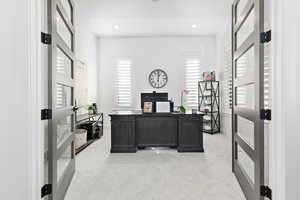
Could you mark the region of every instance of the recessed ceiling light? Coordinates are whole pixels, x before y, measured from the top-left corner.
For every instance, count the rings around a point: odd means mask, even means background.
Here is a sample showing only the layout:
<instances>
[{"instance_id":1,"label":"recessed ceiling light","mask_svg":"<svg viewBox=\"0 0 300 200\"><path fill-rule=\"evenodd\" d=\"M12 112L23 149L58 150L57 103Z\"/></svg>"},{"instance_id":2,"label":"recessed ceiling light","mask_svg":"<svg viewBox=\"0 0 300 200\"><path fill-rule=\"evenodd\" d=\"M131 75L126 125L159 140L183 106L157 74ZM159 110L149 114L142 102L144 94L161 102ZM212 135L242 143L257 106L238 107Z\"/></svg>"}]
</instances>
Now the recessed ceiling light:
<instances>
[{"instance_id":1,"label":"recessed ceiling light","mask_svg":"<svg viewBox=\"0 0 300 200\"><path fill-rule=\"evenodd\" d=\"M117 25L116 24L113 28L117 30L118 29L119 29L121 28Z\"/></svg>"},{"instance_id":2,"label":"recessed ceiling light","mask_svg":"<svg viewBox=\"0 0 300 200\"><path fill-rule=\"evenodd\" d=\"M193 23L192 28L197 28L197 26L198 25L194 24Z\"/></svg>"}]
</instances>

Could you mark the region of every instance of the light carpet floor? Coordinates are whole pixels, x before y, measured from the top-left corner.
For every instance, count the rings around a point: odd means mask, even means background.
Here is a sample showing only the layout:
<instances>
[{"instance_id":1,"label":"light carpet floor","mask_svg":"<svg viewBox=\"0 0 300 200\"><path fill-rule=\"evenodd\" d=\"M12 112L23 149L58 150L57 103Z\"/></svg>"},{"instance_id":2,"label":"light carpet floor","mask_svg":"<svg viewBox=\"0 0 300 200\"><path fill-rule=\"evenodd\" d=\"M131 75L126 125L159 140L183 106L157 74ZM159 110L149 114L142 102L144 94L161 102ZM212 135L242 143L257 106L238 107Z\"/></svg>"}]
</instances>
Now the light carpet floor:
<instances>
[{"instance_id":1,"label":"light carpet floor","mask_svg":"<svg viewBox=\"0 0 300 200\"><path fill-rule=\"evenodd\" d=\"M224 136L220 134L216 135L204 135L204 139L205 153L179 153L175 150L167 149L154 149L139 151L135 154L110 154L110 131L107 129L104 137L90 146L76 157L76 172L66 196L65 200L246 200L231 170L231 150L230 141Z\"/></svg>"}]
</instances>

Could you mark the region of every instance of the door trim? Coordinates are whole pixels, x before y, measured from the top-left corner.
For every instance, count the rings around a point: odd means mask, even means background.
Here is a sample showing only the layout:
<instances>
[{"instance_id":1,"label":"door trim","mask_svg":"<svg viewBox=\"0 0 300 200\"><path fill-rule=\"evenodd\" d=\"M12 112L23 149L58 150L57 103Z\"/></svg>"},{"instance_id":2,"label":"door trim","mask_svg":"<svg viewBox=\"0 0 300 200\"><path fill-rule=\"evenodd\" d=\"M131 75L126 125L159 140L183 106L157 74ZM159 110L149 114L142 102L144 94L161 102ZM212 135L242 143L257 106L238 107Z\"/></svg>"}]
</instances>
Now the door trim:
<instances>
[{"instance_id":1,"label":"door trim","mask_svg":"<svg viewBox=\"0 0 300 200\"><path fill-rule=\"evenodd\" d=\"M284 1L278 0L271 0L271 17L272 39L271 53L272 57L271 61L272 69L272 88L277 88L272 91L272 121L270 121L270 173L270 185L272 189L272 196L273 200L279 200L286 199L286 162L285 158L286 152L286 143L285 133L287 133L286 122L288 119L285 113L284 106L282 105L287 105L288 100L284 97L285 91L283 88L287 87L285 81L288 75L283 73L284 71L283 66L285 66L284 59L284 54L283 50L284 46L284 37L285 33L283 33L284 27L283 19L289 14L284 11ZM288 86L289 88L292 86Z\"/></svg>"},{"instance_id":2,"label":"door trim","mask_svg":"<svg viewBox=\"0 0 300 200\"><path fill-rule=\"evenodd\" d=\"M25 40L27 44L26 55L27 62L26 66L28 69L27 78L28 76L28 95L29 97L27 106L28 114L27 120L29 129L28 139L27 143L28 147L27 152L28 156L28 163L26 167L28 170L28 184L27 191L28 191L26 199L39 200L41 199L41 189L43 181L44 165L44 143L43 145L44 137L42 133L41 135L42 122L40 118L42 95L42 89L41 87L42 83L41 66L42 62L41 55L41 45L40 41L41 29L42 14L41 1L37 0L27 0L27 5L26 10L28 18L27 19L27 31Z\"/></svg>"}]
</instances>

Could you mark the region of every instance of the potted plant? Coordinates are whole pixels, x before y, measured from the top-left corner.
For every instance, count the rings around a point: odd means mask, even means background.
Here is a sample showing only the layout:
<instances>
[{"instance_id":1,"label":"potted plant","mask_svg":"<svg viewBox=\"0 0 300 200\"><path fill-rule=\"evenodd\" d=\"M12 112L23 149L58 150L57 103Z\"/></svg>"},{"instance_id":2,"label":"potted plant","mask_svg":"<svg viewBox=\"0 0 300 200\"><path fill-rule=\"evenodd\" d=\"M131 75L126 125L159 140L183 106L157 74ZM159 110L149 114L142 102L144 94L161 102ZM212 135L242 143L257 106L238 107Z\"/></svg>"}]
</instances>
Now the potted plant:
<instances>
[{"instance_id":1,"label":"potted plant","mask_svg":"<svg viewBox=\"0 0 300 200\"><path fill-rule=\"evenodd\" d=\"M180 106L178 106L178 110L182 113L185 113L186 111L185 107L182 105Z\"/></svg>"},{"instance_id":2,"label":"potted plant","mask_svg":"<svg viewBox=\"0 0 300 200\"><path fill-rule=\"evenodd\" d=\"M89 105L87 106L88 114L93 115L91 114L95 114L94 113L96 109L97 108L93 105Z\"/></svg>"},{"instance_id":3,"label":"potted plant","mask_svg":"<svg viewBox=\"0 0 300 200\"><path fill-rule=\"evenodd\" d=\"M185 113L186 111L186 109L183 105L183 99L184 95L188 94L189 92L187 90L183 90L182 92L181 90L181 104L182 105L178 106L178 108L181 113Z\"/></svg>"}]
</instances>

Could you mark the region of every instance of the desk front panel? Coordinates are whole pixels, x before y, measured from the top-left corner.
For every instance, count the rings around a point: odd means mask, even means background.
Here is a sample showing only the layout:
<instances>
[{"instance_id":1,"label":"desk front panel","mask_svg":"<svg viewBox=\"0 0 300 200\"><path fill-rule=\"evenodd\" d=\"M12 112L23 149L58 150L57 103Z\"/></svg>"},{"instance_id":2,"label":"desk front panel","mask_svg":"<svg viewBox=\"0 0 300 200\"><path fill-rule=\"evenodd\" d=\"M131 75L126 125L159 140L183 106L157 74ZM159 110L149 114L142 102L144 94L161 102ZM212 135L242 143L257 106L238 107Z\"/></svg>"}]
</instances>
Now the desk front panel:
<instances>
[{"instance_id":1,"label":"desk front panel","mask_svg":"<svg viewBox=\"0 0 300 200\"><path fill-rule=\"evenodd\" d=\"M137 117L136 122L137 144L139 147L158 146L176 147L177 145L177 140L178 126L177 117L159 116L139 116L141 117Z\"/></svg>"}]
</instances>

